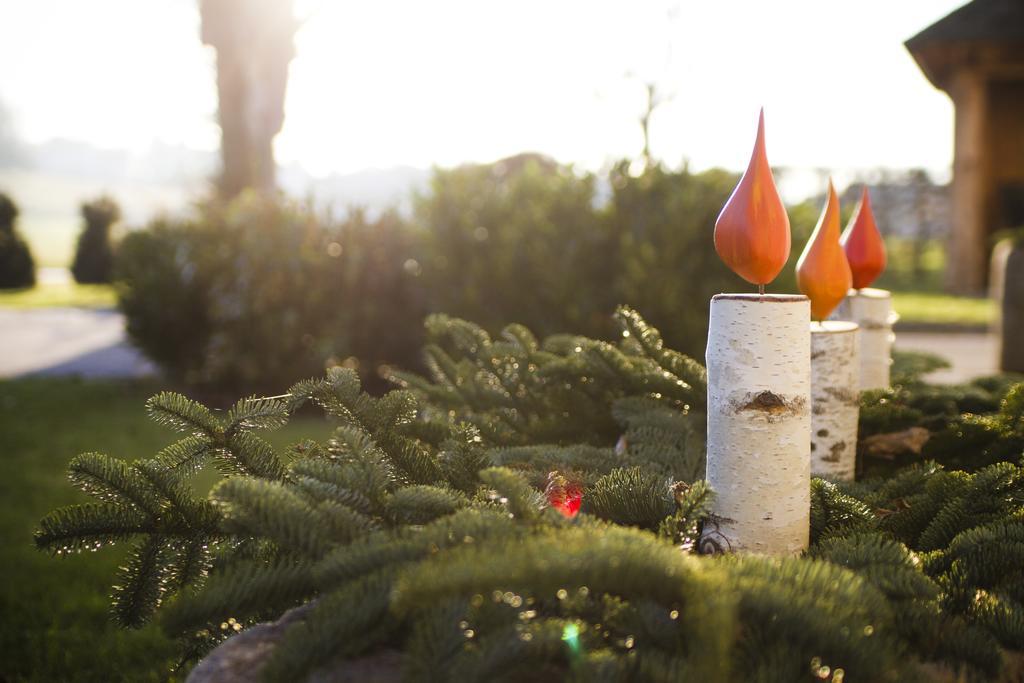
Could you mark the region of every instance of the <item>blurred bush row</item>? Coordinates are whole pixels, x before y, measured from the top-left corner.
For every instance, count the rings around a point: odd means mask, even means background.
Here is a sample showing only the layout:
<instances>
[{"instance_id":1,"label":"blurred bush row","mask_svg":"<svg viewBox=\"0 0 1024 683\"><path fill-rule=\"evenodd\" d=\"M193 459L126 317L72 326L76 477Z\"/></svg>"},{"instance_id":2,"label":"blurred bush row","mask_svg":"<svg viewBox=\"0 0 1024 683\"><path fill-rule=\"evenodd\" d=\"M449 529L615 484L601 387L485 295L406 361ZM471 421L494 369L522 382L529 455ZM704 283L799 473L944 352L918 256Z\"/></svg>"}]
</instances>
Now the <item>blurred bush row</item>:
<instances>
[{"instance_id":1,"label":"blurred bush row","mask_svg":"<svg viewBox=\"0 0 1024 683\"><path fill-rule=\"evenodd\" d=\"M80 208L85 225L78 239L74 260L71 270L76 281L83 284L95 284L110 283L114 258L111 237L111 226L121 218L120 207L110 197L102 196L96 199L83 203ZM19 289L33 287L36 283L35 262L28 244L21 236L16 228L16 219L20 212L14 200L0 192L0 289Z\"/></svg>"},{"instance_id":2,"label":"blurred bush row","mask_svg":"<svg viewBox=\"0 0 1024 683\"><path fill-rule=\"evenodd\" d=\"M702 359L710 296L721 291L751 290L716 258L711 237L715 219L738 178L724 171L672 172L656 167L634 177L624 162L603 178L580 173L536 155L523 155L496 163L436 171L428 191L415 197L410 217L388 212L375 217L357 209L340 218L300 202L244 196L229 204L204 203L187 219L162 218L124 238L117 259L118 293L132 339L175 380L243 391L272 390L321 370L326 363L359 366L367 377L389 364L418 368L422 317L438 310L477 321L496 330L511 321L521 322L542 335L566 331L601 337L613 334L611 314L620 302L635 306L663 333L667 344ZM802 205L793 209L794 255L816 220L817 208ZM793 268L788 268L771 290L795 291Z\"/></svg>"},{"instance_id":3,"label":"blurred bush row","mask_svg":"<svg viewBox=\"0 0 1024 683\"><path fill-rule=\"evenodd\" d=\"M0 289L8 289L30 287L35 284L35 269L34 260L28 245L18 232L15 225L19 211L16 204L6 195L0 193Z\"/></svg>"}]
</instances>

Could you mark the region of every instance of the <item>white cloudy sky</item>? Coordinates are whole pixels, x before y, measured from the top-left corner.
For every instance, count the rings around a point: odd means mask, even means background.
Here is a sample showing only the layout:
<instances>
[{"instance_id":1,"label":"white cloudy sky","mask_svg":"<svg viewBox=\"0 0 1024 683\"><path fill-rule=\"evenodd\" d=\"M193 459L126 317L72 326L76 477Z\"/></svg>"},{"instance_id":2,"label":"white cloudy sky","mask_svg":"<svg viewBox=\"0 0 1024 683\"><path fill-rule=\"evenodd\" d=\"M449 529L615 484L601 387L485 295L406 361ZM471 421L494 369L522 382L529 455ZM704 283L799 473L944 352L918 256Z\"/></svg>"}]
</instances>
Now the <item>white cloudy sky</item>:
<instances>
[{"instance_id":1,"label":"white cloudy sky","mask_svg":"<svg viewBox=\"0 0 1024 683\"><path fill-rule=\"evenodd\" d=\"M696 169L717 165L738 169L746 165L759 106L766 107L770 159L774 165L835 169L918 166L946 170L951 162L952 106L945 95L931 88L901 44L904 40L961 4L963 0L861 0L855 3L830 0L519 0L513 3L490 0L297 0L298 12L306 21L297 39L298 55L292 66L284 130L276 142L279 161L298 162L316 174L404 164L421 166L493 159L524 150L538 150L591 169L641 149L636 117L644 102L640 81L653 80L675 97L657 113L652 125L653 152L672 165L688 159ZM199 44L196 0L0 0L0 101L12 113L18 134L32 143L60 136L113 148L145 149L155 140L204 149L217 148L212 52Z\"/></svg>"}]
</instances>

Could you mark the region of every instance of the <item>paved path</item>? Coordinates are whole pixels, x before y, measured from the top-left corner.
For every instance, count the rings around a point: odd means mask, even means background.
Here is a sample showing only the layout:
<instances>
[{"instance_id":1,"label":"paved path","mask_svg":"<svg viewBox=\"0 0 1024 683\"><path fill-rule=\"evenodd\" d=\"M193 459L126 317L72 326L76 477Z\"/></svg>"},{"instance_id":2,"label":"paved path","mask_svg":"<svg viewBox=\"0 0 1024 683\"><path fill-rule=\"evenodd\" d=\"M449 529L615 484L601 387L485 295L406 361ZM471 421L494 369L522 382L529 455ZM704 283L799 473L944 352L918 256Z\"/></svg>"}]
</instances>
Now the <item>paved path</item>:
<instances>
[{"instance_id":1,"label":"paved path","mask_svg":"<svg viewBox=\"0 0 1024 683\"><path fill-rule=\"evenodd\" d=\"M934 383L957 383L998 372L997 365L998 342L995 335L983 332L973 333L898 332L896 336L895 348L903 350L914 350L931 352L944 358L951 363L952 367L929 374L925 379Z\"/></svg>"},{"instance_id":2,"label":"paved path","mask_svg":"<svg viewBox=\"0 0 1024 683\"><path fill-rule=\"evenodd\" d=\"M60 308L18 309L0 308L0 379L30 375L76 375L88 378L111 377L137 377L155 374L156 368L127 342L122 315L116 311L75 308Z\"/></svg>"},{"instance_id":3,"label":"paved path","mask_svg":"<svg viewBox=\"0 0 1024 683\"><path fill-rule=\"evenodd\" d=\"M12 309L0 308L0 378L34 375L78 375L84 377L136 377L155 374L156 368L126 341L123 317L117 311L73 308ZM985 333L935 333L901 332L896 335L896 349L930 351L952 362L953 368L932 373L927 379L937 383L953 383L996 372L997 343L995 336Z\"/></svg>"}]
</instances>

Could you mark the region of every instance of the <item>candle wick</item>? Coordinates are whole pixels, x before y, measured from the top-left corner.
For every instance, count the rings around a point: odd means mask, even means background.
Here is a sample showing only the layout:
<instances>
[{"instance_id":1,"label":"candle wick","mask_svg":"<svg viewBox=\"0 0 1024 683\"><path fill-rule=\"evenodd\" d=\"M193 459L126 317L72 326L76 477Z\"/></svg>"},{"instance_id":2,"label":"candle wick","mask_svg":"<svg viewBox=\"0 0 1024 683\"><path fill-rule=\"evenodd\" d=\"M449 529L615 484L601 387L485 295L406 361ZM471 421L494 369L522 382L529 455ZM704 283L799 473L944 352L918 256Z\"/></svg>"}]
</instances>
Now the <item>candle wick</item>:
<instances>
[{"instance_id":1,"label":"candle wick","mask_svg":"<svg viewBox=\"0 0 1024 683\"><path fill-rule=\"evenodd\" d=\"M763 284L759 284L759 294L762 300L765 295L765 285Z\"/></svg>"}]
</instances>

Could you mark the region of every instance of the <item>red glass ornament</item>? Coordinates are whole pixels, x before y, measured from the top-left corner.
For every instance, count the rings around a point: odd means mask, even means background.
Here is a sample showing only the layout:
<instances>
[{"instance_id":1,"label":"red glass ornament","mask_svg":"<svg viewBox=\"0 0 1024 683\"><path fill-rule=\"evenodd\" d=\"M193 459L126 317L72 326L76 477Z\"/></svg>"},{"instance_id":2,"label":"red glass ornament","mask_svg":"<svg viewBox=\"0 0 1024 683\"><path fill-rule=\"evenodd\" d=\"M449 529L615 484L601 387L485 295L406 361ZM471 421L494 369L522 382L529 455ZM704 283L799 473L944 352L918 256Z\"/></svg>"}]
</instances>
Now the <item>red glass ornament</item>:
<instances>
[{"instance_id":1,"label":"red glass ornament","mask_svg":"<svg viewBox=\"0 0 1024 683\"><path fill-rule=\"evenodd\" d=\"M582 489L578 483L572 482L556 471L549 473L545 494L550 506L565 516L571 518L576 516L580 509L582 501Z\"/></svg>"}]
</instances>

